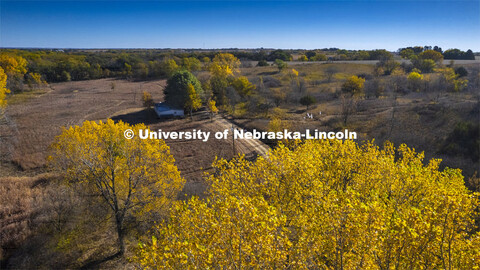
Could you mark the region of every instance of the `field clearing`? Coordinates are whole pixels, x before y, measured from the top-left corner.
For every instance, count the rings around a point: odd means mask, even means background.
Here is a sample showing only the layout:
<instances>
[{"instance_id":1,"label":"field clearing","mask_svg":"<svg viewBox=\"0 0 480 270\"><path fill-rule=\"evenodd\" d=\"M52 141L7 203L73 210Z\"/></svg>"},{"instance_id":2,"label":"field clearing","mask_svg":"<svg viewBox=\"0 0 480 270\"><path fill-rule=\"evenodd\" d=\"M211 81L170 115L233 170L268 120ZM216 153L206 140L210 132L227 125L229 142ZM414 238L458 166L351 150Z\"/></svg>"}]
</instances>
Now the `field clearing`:
<instances>
[{"instance_id":1,"label":"field clearing","mask_svg":"<svg viewBox=\"0 0 480 270\"><path fill-rule=\"evenodd\" d=\"M242 75L246 76L258 85L258 78L262 76L268 91L288 91L290 86L289 79L291 69L298 71L298 77L306 82L301 93L290 90L290 95L278 105L273 103L270 116L263 112L255 114L243 111L237 115L236 123L248 129L254 129L265 130L271 117L277 112L282 112L276 115L286 121L291 130L303 131L306 129L324 131L338 131L346 128L357 133L359 142L375 139L376 144L381 145L387 140L393 142L397 146L404 143L420 152L425 150L425 161L434 158L443 158L442 167L447 166L464 170L464 176L470 176L480 169L478 163L461 156L452 157L439 152L448 136L459 122L466 121L476 123L480 121L478 110L478 92L473 89L459 93L449 92L438 92L433 89L426 92L413 92L398 95L395 101L391 93L385 93L378 98L372 97L363 97L356 100L355 110L348 118L347 125L342 122L342 102L340 96L342 82L351 75L363 75L372 76L374 65L360 61L347 61L343 63L336 62L329 63L299 62L303 64L289 66L287 70L280 72L273 66L246 68L241 70ZM310 107L307 111L305 106L301 106L292 100L306 94L316 98L316 104ZM478 60L460 60L455 62L473 64L470 68L474 69L478 68ZM314 116L310 120L307 113ZM329 79L329 73L335 73Z\"/></svg>"},{"instance_id":2,"label":"field clearing","mask_svg":"<svg viewBox=\"0 0 480 270\"><path fill-rule=\"evenodd\" d=\"M101 80L80 81L51 84L48 89L31 93L20 94L21 98L15 97L15 101L8 108L8 115L14 125L6 126L0 133L13 135L3 144L3 149L10 152L9 158L4 158L0 166L0 176L12 176L33 175L44 170L49 145L53 142L55 136L60 134L62 128L80 124L86 120L104 120L111 118L117 121L121 120L131 124L143 123L149 126L151 130L178 131L190 131L194 129L210 132L210 139L206 142L198 140L166 140L176 161L177 166L181 172L182 176L188 180L184 191L188 194L202 194L205 188L202 178L205 172L210 170L215 157L230 159L234 154L243 153L250 157L258 154L253 150L260 147L262 155L269 149L258 142L237 142L233 150L232 140L217 140L213 138L215 132L231 128L230 124L218 115L212 122L205 111L195 114L193 123L189 117L182 119L158 120L153 109L146 109L142 107L141 96L143 91L150 92L155 102L163 101L163 88L166 82L162 80L143 82L132 82L124 80L100 79ZM112 83L116 85L112 91Z\"/></svg>"},{"instance_id":3,"label":"field clearing","mask_svg":"<svg viewBox=\"0 0 480 270\"><path fill-rule=\"evenodd\" d=\"M137 83L122 80L108 79L99 80L67 82L52 84L38 95L29 97L22 102L18 101L13 102L7 108L7 115L12 120L10 125L2 128L0 132L10 135L3 145L12 146L9 150L9 158L20 168L25 170L42 168L45 163L46 151L56 135L60 134L62 127L81 124L84 120L98 120L105 119L117 111L141 106L141 91L149 91L155 99L163 99L163 94L162 90L165 84L164 80ZM112 91L112 83L116 85Z\"/></svg>"}]
</instances>

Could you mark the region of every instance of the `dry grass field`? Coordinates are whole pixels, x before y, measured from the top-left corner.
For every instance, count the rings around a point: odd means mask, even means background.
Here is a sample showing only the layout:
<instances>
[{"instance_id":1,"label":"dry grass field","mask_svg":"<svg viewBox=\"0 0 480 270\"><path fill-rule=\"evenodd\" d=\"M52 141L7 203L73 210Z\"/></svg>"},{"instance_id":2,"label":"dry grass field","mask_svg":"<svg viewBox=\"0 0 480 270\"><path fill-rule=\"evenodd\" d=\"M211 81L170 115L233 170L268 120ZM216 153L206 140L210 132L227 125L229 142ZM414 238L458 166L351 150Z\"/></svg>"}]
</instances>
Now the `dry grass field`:
<instances>
[{"instance_id":1,"label":"dry grass field","mask_svg":"<svg viewBox=\"0 0 480 270\"><path fill-rule=\"evenodd\" d=\"M293 93L297 98L306 94L316 98L316 103L307 110L305 106L289 101L287 97L277 108L275 104L269 111L269 115L262 113L252 114L247 111L243 111L237 114L235 122L249 129L266 129L269 119L275 116L284 119L292 130L304 131L305 129L325 131L334 131L346 129L357 132L359 142L374 139L377 144L381 145L387 140L393 142L397 146L404 143L420 152L424 151L426 161L432 158L439 158L443 160L442 165L455 168L461 168L467 178L480 171L478 161L474 163L471 159L458 156L454 157L438 152L445 140L459 122L465 121L475 123L480 123L479 102L479 89L472 89L458 93L442 91L432 89L427 92L412 92L394 95L385 91L379 98L371 97L360 97L355 103L355 110L348 118L347 125L342 122L342 102L340 97L342 81L351 75L366 76L372 76L374 66L360 61L353 63L313 63L305 62L301 64L289 66L287 71L281 72L275 67L256 67L242 69L242 74L248 77L252 82L257 82L259 77L263 77L265 84L269 91L278 90L283 91L288 88L289 73L292 68L298 71L300 80L305 80L305 87L302 93ZM474 70L480 67L477 62L467 61L469 70ZM307 113L313 115L313 119L307 118ZM334 72L329 80L329 70Z\"/></svg>"},{"instance_id":2,"label":"dry grass field","mask_svg":"<svg viewBox=\"0 0 480 270\"><path fill-rule=\"evenodd\" d=\"M212 123L205 112L200 112L195 115L193 123L188 117L183 119L159 120L152 109L143 109L141 98L143 90L151 93L154 101L159 102L163 100L163 88L165 84L165 80L142 82L132 82L124 80L100 79L101 80L80 81L51 84L48 89L29 93L15 95L8 108L7 114L14 124L6 126L0 132L13 135L3 144L5 150L10 152L8 158L2 159L0 176L31 176L43 171L48 153L48 147L53 141L54 137L60 134L62 128L80 124L86 120L104 120L111 118L117 121L121 120L131 124L144 123L154 130L161 129L165 131L189 131L194 129L211 132L211 139L206 142L195 140L167 140L178 167L187 183L185 192L189 194L200 194L204 188L200 183L204 171L209 169L216 156L220 158L231 158L234 154L231 140L220 140L212 139L213 133L228 128L227 124L218 117ZM235 153L250 154L254 146L242 143L236 145ZM112 90L112 82L116 86Z\"/></svg>"}]
</instances>

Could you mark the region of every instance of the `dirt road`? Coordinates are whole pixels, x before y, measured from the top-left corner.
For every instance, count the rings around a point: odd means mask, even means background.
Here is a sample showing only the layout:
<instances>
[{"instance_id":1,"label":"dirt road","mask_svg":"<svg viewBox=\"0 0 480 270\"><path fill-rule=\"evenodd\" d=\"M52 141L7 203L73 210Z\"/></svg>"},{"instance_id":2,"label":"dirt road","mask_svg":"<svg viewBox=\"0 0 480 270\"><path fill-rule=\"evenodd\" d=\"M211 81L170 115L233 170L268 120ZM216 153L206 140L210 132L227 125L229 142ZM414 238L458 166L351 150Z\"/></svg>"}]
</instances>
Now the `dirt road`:
<instances>
[{"instance_id":1,"label":"dirt road","mask_svg":"<svg viewBox=\"0 0 480 270\"><path fill-rule=\"evenodd\" d=\"M259 155L264 156L268 153L270 147L263 143L262 141L254 139L236 139L234 143L235 150L241 153L245 154L246 157ZM223 131L221 130L229 129L229 138L233 140L232 136L233 136L232 128L238 130L242 129L242 128L230 122L221 116L217 116L214 121L218 126L218 131Z\"/></svg>"}]
</instances>

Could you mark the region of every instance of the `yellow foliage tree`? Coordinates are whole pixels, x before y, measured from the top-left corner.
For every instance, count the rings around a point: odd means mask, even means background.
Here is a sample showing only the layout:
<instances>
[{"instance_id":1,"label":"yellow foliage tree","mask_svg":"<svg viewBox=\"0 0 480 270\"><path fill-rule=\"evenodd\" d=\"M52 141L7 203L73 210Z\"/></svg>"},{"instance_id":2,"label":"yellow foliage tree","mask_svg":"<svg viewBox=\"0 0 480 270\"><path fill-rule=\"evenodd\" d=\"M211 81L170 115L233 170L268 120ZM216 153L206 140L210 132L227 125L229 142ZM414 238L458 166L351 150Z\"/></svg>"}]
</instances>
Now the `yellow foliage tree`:
<instances>
[{"instance_id":1,"label":"yellow foliage tree","mask_svg":"<svg viewBox=\"0 0 480 270\"><path fill-rule=\"evenodd\" d=\"M440 73L451 91L459 92L466 88L468 84L468 80L466 79L460 78L459 74L455 73L454 69L449 67L444 67L446 68L441 68L435 69L435 71Z\"/></svg>"},{"instance_id":2,"label":"yellow foliage tree","mask_svg":"<svg viewBox=\"0 0 480 270\"><path fill-rule=\"evenodd\" d=\"M173 59L166 59L163 63L163 67L164 71L167 76L168 77L172 76L179 68L179 67L175 60Z\"/></svg>"},{"instance_id":3,"label":"yellow foliage tree","mask_svg":"<svg viewBox=\"0 0 480 270\"><path fill-rule=\"evenodd\" d=\"M4 71L3 68L0 67L0 112L3 110L6 105L6 93L7 95L10 91L6 88L7 76Z\"/></svg>"},{"instance_id":4,"label":"yellow foliage tree","mask_svg":"<svg viewBox=\"0 0 480 270\"><path fill-rule=\"evenodd\" d=\"M236 91L240 96L245 97L252 95L254 89L255 91L256 87L256 86L249 81L247 77L243 76L241 76L233 80L232 85Z\"/></svg>"},{"instance_id":5,"label":"yellow foliage tree","mask_svg":"<svg viewBox=\"0 0 480 270\"><path fill-rule=\"evenodd\" d=\"M216 102L213 100L209 100L208 103L208 109L210 113L210 117L211 121L213 119L213 115L217 113L218 113L218 108L216 106Z\"/></svg>"},{"instance_id":6,"label":"yellow foliage tree","mask_svg":"<svg viewBox=\"0 0 480 270\"><path fill-rule=\"evenodd\" d=\"M349 77L343 84L342 86L342 90L343 92L351 94L352 96L360 94L363 91L364 87L365 79L354 75L354 76Z\"/></svg>"},{"instance_id":7,"label":"yellow foliage tree","mask_svg":"<svg viewBox=\"0 0 480 270\"><path fill-rule=\"evenodd\" d=\"M423 75L415 71L411 71L407 77L407 78L410 88L415 91L419 91L421 86L421 83L424 77Z\"/></svg>"},{"instance_id":8,"label":"yellow foliage tree","mask_svg":"<svg viewBox=\"0 0 480 270\"><path fill-rule=\"evenodd\" d=\"M142 99L143 105L144 107L149 108L153 106L154 104L152 97L150 93L146 91L143 91Z\"/></svg>"},{"instance_id":9,"label":"yellow foliage tree","mask_svg":"<svg viewBox=\"0 0 480 270\"><path fill-rule=\"evenodd\" d=\"M197 71L201 69L201 61L194 57L186 57L182 59L182 67L189 71Z\"/></svg>"},{"instance_id":10,"label":"yellow foliage tree","mask_svg":"<svg viewBox=\"0 0 480 270\"><path fill-rule=\"evenodd\" d=\"M470 193L465 186L460 170L452 169L439 170L440 161L434 159L424 166L423 156L403 145L396 150L391 144L386 144L383 151L371 143L360 146L351 141L310 141L297 145L294 150L281 146L270 153L266 158L260 157L253 163L241 158L230 161L220 160L214 163L215 173L208 176L209 198L205 203L195 199L179 204L171 218L172 222L159 225L155 236L150 243L140 245L136 259L144 268L167 269L209 269L213 268L236 269L247 268L268 269L420 269L427 266L431 269L477 269L480 264L480 234L469 235L476 227L472 216L479 205L475 195Z\"/></svg>"},{"instance_id":11,"label":"yellow foliage tree","mask_svg":"<svg viewBox=\"0 0 480 270\"><path fill-rule=\"evenodd\" d=\"M0 67L3 68L4 72L8 74L18 74L22 75L26 73L27 71L27 60L20 56L5 54L1 54L0 57Z\"/></svg>"},{"instance_id":12,"label":"yellow foliage tree","mask_svg":"<svg viewBox=\"0 0 480 270\"><path fill-rule=\"evenodd\" d=\"M201 99L195 90L195 87L190 82L187 87L187 98L184 105L184 108L189 111L191 119L193 120L193 110L198 110L202 105Z\"/></svg>"},{"instance_id":13,"label":"yellow foliage tree","mask_svg":"<svg viewBox=\"0 0 480 270\"><path fill-rule=\"evenodd\" d=\"M62 174L67 182L79 183L89 190L101 196L112 212L118 239L119 253L123 255L125 230L124 221L127 215L136 215L140 220L151 219L156 219L166 211L183 186L184 182L174 163L174 159L163 140L147 139L140 139L137 135L130 139L125 138L130 134L125 130L130 130L135 134L146 128L143 124L132 126L122 122L116 123L109 119L106 123L101 122L85 121L83 125L63 129L62 134L57 137L52 147L53 152L49 159L51 165Z\"/></svg>"},{"instance_id":14,"label":"yellow foliage tree","mask_svg":"<svg viewBox=\"0 0 480 270\"><path fill-rule=\"evenodd\" d=\"M301 55L300 57L299 55L298 61L303 61L301 62L308 61L308 59L306 55Z\"/></svg>"},{"instance_id":15,"label":"yellow foliage tree","mask_svg":"<svg viewBox=\"0 0 480 270\"><path fill-rule=\"evenodd\" d=\"M211 64L210 65L210 72L211 72L213 76L226 77L230 75L233 75L239 72L239 68L241 63L233 54L227 53L218 53L213 59Z\"/></svg>"},{"instance_id":16,"label":"yellow foliage tree","mask_svg":"<svg viewBox=\"0 0 480 270\"><path fill-rule=\"evenodd\" d=\"M42 79L42 77L40 74L36 73L28 73L25 80L30 89L32 89L36 87L41 87L47 85L46 81Z\"/></svg>"}]
</instances>

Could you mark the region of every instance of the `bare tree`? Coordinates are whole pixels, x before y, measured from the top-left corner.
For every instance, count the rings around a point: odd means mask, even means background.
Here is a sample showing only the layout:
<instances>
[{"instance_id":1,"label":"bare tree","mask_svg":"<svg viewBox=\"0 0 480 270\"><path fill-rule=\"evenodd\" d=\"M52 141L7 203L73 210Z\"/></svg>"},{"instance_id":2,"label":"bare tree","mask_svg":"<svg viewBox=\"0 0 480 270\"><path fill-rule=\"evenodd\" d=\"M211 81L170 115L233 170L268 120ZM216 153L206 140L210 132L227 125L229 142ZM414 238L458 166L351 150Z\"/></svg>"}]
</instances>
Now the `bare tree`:
<instances>
[{"instance_id":1,"label":"bare tree","mask_svg":"<svg viewBox=\"0 0 480 270\"><path fill-rule=\"evenodd\" d=\"M356 111L357 103L355 99L352 95L344 94L342 94L341 97L341 107L342 111L341 112L344 125L346 125L349 117L352 114Z\"/></svg>"},{"instance_id":2,"label":"bare tree","mask_svg":"<svg viewBox=\"0 0 480 270\"><path fill-rule=\"evenodd\" d=\"M330 66L326 68L324 72L327 77L327 81L330 82L331 82L332 78L335 74L339 72L339 70L337 66L331 65Z\"/></svg>"}]
</instances>

